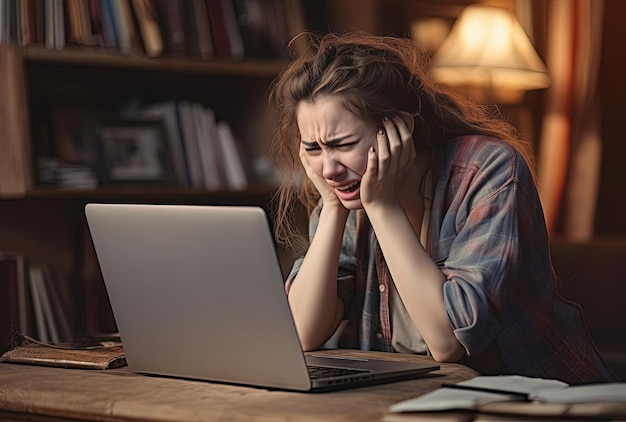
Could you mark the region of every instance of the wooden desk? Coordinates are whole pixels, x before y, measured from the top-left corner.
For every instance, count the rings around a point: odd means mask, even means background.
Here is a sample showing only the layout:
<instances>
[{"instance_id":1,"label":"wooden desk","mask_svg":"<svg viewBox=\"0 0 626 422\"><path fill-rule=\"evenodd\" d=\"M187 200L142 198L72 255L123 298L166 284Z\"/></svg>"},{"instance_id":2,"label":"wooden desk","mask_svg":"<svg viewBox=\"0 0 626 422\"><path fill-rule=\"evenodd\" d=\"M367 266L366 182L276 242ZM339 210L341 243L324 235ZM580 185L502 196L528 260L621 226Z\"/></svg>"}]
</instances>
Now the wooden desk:
<instances>
[{"instance_id":1,"label":"wooden desk","mask_svg":"<svg viewBox=\"0 0 626 422\"><path fill-rule=\"evenodd\" d=\"M79 370L0 363L0 420L9 416L16 420L56 421L70 419L106 421L249 421L380 421L392 403L419 395L437 388L444 382L457 382L474 377L478 373L459 364L442 364L440 370L413 380L327 393L297 393L168 378L139 375L126 368L107 370ZM346 350L331 350L323 353L367 357L380 357L383 353ZM401 354L384 354L389 358L404 361L432 362L431 358Z\"/></svg>"}]
</instances>

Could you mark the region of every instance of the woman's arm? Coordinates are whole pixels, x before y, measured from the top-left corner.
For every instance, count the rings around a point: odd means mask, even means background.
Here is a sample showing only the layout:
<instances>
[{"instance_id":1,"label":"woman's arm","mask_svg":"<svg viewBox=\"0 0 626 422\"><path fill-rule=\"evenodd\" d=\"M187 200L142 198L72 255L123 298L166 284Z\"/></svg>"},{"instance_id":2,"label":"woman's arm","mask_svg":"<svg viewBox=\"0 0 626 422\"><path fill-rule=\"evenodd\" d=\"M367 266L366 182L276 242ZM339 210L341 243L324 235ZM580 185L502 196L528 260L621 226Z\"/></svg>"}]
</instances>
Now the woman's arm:
<instances>
[{"instance_id":1,"label":"woman's arm","mask_svg":"<svg viewBox=\"0 0 626 422\"><path fill-rule=\"evenodd\" d=\"M344 304L338 296L337 281L337 276L342 239L349 212L321 178L316 175L310 167L306 153L301 146L300 153L300 158L308 176L320 193L323 204L315 234L307 251L297 275L288 293L288 299L302 346L305 351L317 349L335 332L343 316Z\"/></svg>"},{"instance_id":2,"label":"woman's arm","mask_svg":"<svg viewBox=\"0 0 626 422\"><path fill-rule=\"evenodd\" d=\"M378 132L376 151L370 151L367 169L363 183L362 201L375 233L398 292L412 320L422 336L435 360L440 361L458 361L466 352L455 336L448 319L443 296L443 285L445 277L424 249L419 240L420 228L415 220L412 225L402 205L412 204L411 214L423 215L423 203L413 198L418 196L416 176L423 173L418 164L411 134L407 126L401 118L397 117L383 121L384 129ZM408 176L412 190L407 193L404 182Z\"/></svg>"},{"instance_id":3,"label":"woman's arm","mask_svg":"<svg viewBox=\"0 0 626 422\"><path fill-rule=\"evenodd\" d=\"M408 313L427 345L434 359L440 362L456 362L464 356L465 350L456 338L450 325L444 303L443 292L444 275L422 246L402 207L382 207L372 210L368 214L395 285Z\"/></svg>"},{"instance_id":4,"label":"woman's arm","mask_svg":"<svg viewBox=\"0 0 626 422\"><path fill-rule=\"evenodd\" d=\"M302 347L306 351L318 349L335 332L343 316L344 306L337 293L337 275L342 236L348 212L345 208L331 207L323 207L321 211L318 226L298 273L289 291L288 298Z\"/></svg>"}]
</instances>

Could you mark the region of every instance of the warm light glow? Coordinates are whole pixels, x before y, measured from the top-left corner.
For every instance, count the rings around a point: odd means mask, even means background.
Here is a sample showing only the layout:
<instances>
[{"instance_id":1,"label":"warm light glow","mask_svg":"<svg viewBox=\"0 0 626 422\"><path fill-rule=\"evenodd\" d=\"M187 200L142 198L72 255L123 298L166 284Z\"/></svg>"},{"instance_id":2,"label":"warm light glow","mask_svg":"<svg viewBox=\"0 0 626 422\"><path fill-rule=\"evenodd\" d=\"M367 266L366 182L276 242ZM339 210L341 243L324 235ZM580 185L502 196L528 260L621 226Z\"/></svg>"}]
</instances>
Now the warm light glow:
<instances>
[{"instance_id":1,"label":"warm light glow","mask_svg":"<svg viewBox=\"0 0 626 422\"><path fill-rule=\"evenodd\" d=\"M476 5L466 7L452 29L450 34L433 58L431 72L434 78L439 82L450 85L476 85L492 89L526 90L545 88L550 85L550 79L544 64L536 52L520 23L512 13L504 9L486 6Z\"/></svg>"}]
</instances>

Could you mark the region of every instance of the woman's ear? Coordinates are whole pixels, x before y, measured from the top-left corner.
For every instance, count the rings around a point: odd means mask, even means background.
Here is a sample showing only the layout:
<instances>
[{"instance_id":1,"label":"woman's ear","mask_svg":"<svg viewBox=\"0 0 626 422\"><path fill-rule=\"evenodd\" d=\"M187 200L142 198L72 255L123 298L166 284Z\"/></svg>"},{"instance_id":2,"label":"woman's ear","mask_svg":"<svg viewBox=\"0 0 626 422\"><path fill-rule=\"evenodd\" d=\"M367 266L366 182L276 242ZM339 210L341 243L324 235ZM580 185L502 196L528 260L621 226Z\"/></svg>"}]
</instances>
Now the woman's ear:
<instances>
[{"instance_id":1,"label":"woman's ear","mask_svg":"<svg viewBox=\"0 0 626 422\"><path fill-rule=\"evenodd\" d=\"M400 111L396 114L404 121L410 133L413 134L414 130L414 121L413 116L406 112Z\"/></svg>"}]
</instances>

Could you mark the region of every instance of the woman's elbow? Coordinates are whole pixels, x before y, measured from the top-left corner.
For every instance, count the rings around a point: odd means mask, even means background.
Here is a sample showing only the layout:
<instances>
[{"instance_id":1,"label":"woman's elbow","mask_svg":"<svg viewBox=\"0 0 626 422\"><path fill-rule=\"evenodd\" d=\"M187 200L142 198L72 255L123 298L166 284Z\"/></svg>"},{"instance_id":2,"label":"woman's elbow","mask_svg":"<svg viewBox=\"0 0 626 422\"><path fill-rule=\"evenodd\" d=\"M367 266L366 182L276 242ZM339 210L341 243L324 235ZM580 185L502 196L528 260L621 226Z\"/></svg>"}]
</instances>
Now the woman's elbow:
<instances>
[{"instance_id":1,"label":"woman's elbow","mask_svg":"<svg viewBox=\"0 0 626 422\"><path fill-rule=\"evenodd\" d=\"M447 347L440 348L437 350L431 350L431 354L433 358L436 362L443 363L452 363L457 362L462 359L466 355L466 351L462 345L457 341Z\"/></svg>"},{"instance_id":2,"label":"woman's elbow","mask_svg":"<svg viewBox=\"0 0 626 422\"><path fill-rule=\"evenodd\" d=\"M321 347L321 343L316 343L308 341L301 341L301 345L302 349L304 352L308 352L317 350Z\"/></svg>"}]
</instances>

